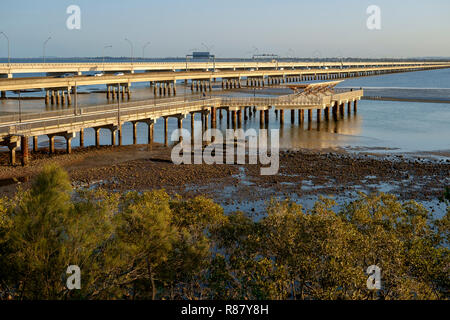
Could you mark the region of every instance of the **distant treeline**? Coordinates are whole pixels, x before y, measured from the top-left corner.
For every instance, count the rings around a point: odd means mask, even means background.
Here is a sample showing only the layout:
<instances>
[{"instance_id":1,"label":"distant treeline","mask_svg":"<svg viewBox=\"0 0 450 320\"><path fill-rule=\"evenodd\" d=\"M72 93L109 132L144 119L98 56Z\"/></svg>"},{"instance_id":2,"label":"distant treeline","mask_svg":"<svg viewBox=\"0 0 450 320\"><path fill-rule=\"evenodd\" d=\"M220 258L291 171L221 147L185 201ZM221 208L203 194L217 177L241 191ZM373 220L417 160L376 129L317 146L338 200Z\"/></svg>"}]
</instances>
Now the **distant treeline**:
<instances>
[{"instance_id":1,"label":"distant treeline","mask_svg":"<svg viewBox=\"0 0 450 320\"><path fill-rule=\"evenodd\" d=\"M266 213L241 212L225 215L222 207L211 200L201 197L186 199L171 197L163 190L140 193L108 193L102 190L74 190L65 171L57 166L48 166L34 180L29 190L19 190L13 199L0 199L0 299L284 299L448 299L450 286L449 269L449 244L450 210L441 219L434 219L424 207L413 201L404 203L398 201L393 195L383 194L363 195L336 210L336 202L322 198L309 211L290 201L268 203ZM381 269L381 291L370 291L367 286L367 268L373 264ZM81 289L70 290L66 287L67 269L72 264L81 269Z\"/></svg>"}]
</instances>

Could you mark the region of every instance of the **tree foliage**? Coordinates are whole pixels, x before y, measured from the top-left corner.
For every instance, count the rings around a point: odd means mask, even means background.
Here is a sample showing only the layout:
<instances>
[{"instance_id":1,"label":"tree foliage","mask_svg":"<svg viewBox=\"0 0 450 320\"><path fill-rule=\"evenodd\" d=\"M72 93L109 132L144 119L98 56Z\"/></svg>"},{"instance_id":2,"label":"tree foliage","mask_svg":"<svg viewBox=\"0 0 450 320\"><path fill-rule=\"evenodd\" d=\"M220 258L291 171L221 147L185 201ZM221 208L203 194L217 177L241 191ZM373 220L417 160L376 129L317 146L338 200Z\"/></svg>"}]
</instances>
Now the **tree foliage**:
<instances>
[{"instance_id":1,"label":"tree foliage","mask_svg":"<svg viewBox=\"0 0 450 320\"><path fill-rule=\"evenodd\" d=\"M449 299L449 242L450 210L441 219L434 219L423 206L415 202L400 202L392 195L384 194L360 195L355 201L339 206L331 199L321 198L310 211L291 201L269 201L266 211L255 217L240 211L226 216L221 206L203 197L188 199L170 196L163 190L138 193L116 194L98 190L73 190L66 172L59 167L48 166L38 175L29 190L19 190L14 199L0 199L0 298L7 299ZM382 271L382 289L376 292L367 290L367 267L378 265ZM77 265L81 268L82 290L67 290L66 285L68 265Z\"/></svg>"}]
</instances>

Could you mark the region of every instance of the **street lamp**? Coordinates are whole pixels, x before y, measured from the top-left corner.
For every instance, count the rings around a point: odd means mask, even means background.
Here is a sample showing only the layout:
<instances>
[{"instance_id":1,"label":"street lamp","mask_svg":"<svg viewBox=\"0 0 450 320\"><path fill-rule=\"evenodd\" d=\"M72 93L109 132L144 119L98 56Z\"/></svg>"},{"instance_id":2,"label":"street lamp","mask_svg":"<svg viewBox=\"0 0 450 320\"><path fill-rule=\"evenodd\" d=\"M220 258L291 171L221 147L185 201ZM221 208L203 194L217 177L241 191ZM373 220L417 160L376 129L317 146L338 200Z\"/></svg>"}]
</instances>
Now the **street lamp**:
<instances>
[{"instance_id":1,"label":"street lamp","mask_svg":"<svg viewBox=\"0 0 450 320\"><path fill-rule=\"evenodd\" d=\"M10 42L8 37L4 32L0 32L0 34L4 36L7 40L8 44L8 64L10 68Z\"/></svg>"},{"instance_id":2,"label":"street lamp","mask_svg":"<svg viewBox=\"0 0 450 320\"><path fill-rule=\"evenodd\" d=\"M51 38L52 37L49 37L44 41L43 46L43 63L45 63L45 51L46 45Z\"/></svg>"},{"instance_id":3,"label":"street lamp","mask_svg":"<svg viewBox=\"0 0 450 320\"><path fill-rule=\"evenodd\" d=\"M103 61L102 59L103 71L104 73L105 65L105 56L104 52L106 48L112 48L112 45L106 45L107 46L104 46L102 51L102 55Z\"/></svg>"},{"instance_id":4,"label":"street lamp","mask_svg":"<svg viewBox=\"0 0 450 320\"><path fill-rule=\"evenodd\" d=\"M129 39L125 38L125 42L126 41L130 44L131 50L131 63L133 66L133 51L134 49L133 44Z\"/></svg>"},{"instance_id":5,"label":"street lamp","mask_svg":"<svg viewBox=\"0 0 450 320\"><path fill-rule=\"evenodd\" d=\"M144 60L145 56L145 49L149 44L150 46L150 42L148 42L143 46L142 51L142 57Z\"/></svg>"}]
</instances>

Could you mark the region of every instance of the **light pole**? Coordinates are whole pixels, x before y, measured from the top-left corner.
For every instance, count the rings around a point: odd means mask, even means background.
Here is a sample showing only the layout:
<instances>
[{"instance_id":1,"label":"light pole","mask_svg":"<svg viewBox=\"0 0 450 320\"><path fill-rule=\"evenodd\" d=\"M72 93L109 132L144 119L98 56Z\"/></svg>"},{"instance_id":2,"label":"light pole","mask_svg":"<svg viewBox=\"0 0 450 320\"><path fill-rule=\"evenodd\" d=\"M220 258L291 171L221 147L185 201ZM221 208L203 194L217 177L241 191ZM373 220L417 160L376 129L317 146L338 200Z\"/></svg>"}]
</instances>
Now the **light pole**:
<instances>
[{"instance_id":1,"label":"light pole","mask_svg":"<svg viewBox=\"0 0 450 320\"><path fill-rule=\"evenodd\" d=\"M10 43L9 38L4 32L0 32L0 34L4 36L7 40L8 44L8 65L10 68Z\"/></svg>"},{"instance_id":2,"label":"light pole","mask_svg":"<svg viewBox=\"0 0 450 320\"><path fill-rule=\"evenodd\" d=\"M133 53L134 49L133 44L129 39L125 38L125 42L126 41L130 44L131 50L131 65L133 65Z\"/></svg>"},{"instance_id":3,"label":"light pole","mask_svg":"<svg viewBox=\"0 0 450 320\"><path fill-rule=\"evenodd\" d=\"M103 73L105 69L105 56L104 52L106 48L112 48L112 45L107 45L103 47L102 54L103 59L102 61L103 69Z\"/></svg>"},{"instance_id":4,"label":"light pole","mask_svg":"<svg viewBox=\"0 0 450 320\"><path fill-rule=\"evenodd\" d=\"M52 37L49 37L44 41L43 46L43 63L45 63L45 51L46 45L51 38Z\"/></svg>"},{"instance_id":5,"label":"light pole","mask_svg":"<svg viewBox=\"0 0 450 320\"><path fill-rule=\"evenodd\" d=\"M150 42L148 42L143 46L142 51L142 57L144 60L145 56L145 49L149 44L150 46Z\"/></svg>"}]
</instances>

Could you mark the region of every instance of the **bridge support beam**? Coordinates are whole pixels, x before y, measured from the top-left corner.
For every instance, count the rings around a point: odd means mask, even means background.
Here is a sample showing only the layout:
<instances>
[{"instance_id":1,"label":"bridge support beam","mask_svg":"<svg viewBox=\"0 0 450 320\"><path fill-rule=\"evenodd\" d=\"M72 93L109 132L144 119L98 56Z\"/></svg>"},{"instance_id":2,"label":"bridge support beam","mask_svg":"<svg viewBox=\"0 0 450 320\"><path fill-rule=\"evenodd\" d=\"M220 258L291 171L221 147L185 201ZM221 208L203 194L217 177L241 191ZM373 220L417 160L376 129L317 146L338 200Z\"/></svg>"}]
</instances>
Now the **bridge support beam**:
<instances>
[{"instance_id":1,"label":"bridge support beam","mask_svg":"<svg viewBox=\"0 0 450 320\"><path fill-rule=\"evenodd\" d=\"M231 111L232 123L232 128L235 130L236 129L237 117L236 111Z\"/></svg>"},{"instance_id":2,"label":"bridge support beam","mask_svg":"<svg viewBox=\"0 0 450 320\"><path fill-rule=\"evenodd\" d=\"M10 145L9 148L9 159L10 165L14 166L16 163L16 150L18 146L19 145Z\"/></svg>"},{"instance_id":3,"label":"bridge support beam","mask_svg":"<svg viewBox=\"0 0 450 320\"><path fill-rule=\"evenodd\" d=\"M238 128L242 128L242 109L240 109L237 111L237 115L238 121L237 120L238 125Z\"/></svg>"},{"instance_id":4,"label":"bridge support beam","mask_svg":"<svg viewBox=\"0 0 450 320\"><path fill-rule=\"evenodd\" d=\"M263 128L264 128L265 120L265 114L264 110L260 110L260 127Z\"/></svg>"},{"instance_id":5,"label":"bridge support beam","mask_svg":"<svg viewBox=\"0 0 450 320\"><path fill-rule=\"evenodd\" d=\"M291 111L291 124L294 124L295 122L295 111L293 108Z\"/></svg>"},{"instance_id":6,"label":"bridge support beam","mask_svg":"<svg viewBox=\"0 0 450 320\"><path fill-rule=\"evenodd\" d=\"M164 146L167 147L168 145L168 117L163 117L164 125Z\"/></svg>"},{"instance_id":7,"label":"bridge support beam","mask_svg":"<svg viewBox=\"0 0 450 320\"><path fill-rule=\"evenodd\" d=\"M357 111L357 108L358 100L355 100L354 103L354 112L356 115Z\"/></svg>"},{"instance_id":8,"label":"bridge support beam","mask_svg":"<svg viewBox=\"0 0 450 320\"><path fill-rule=\"evenodd\" d=\"M321 109L317 109L316 116L317 119L316 120L317 122L321 122L321 111L322 111Z\"/></svg>"},{"instance_id":9,"label":"bridge support beam","mask_svg":"<svg viewBox=\"0 0 450 320\"><path fill-rule=\"evenodd\" d=\"M102 128L94 128L95 132L95 145L97 148L100 147L100 129Z\"/></svg>"},{"instance_id":10,"label":"bridge support beam","mask_svg":"<svg viewBox=\"0 0 450 320\"><path fill-rule=\"evenodd\" d=\"M29 140L27 136L22 136L21 139L21 143L22 161L22 166L24 166L28 164L29 162Z\"/></svg>"},{"instance_id":11,"label":"bridge support beam","mask_svg":"<svg viewBox=\"0 0 450 320\"><path fill-rule=\"evenodd\" d=\"M133 135L133 145L136 145L137 143L137 123L139 122L135 121L130 122L132 123Z\"/></svg>"},{"instance_id":12,"label":"bridge support beam","mask_svg":"<svg viewBox=\"0 0 450 320\"><path fill-rule=\"evenodd\" d=\"M177 118L177 124L178 128L180 131L181 134L181 130L183 127L183 121L184 117L181 117L181 116ZM179 139L179 143L182 143L183 139L183 137L180 133Z\"/></svg>"},{"instance_id":13,"label":"bridge support beam","mask_svg":"<svg viewBox=\"0 0 450 320\"><path fill-rule=\"evenodd\" d=\"M38 150L38 138L37 136L33 136L33 151L35 154Z\"/></svg>"},{"instance_id":14,"label":"bridge support beam","mask_svg":"<svg viewBox=\"0 0 450 320\"><path fill-rule=\"evenodd\" d=\"M54 154L55 152L55 142L54 144L55 135L47 135L49 140L49 154Z\"/></svg>"},{"instance_id":15,"label":"bridge support beam","mask_svg":"<svg viewBox=\"0 0 450 320\"><path fill-rule=\"evenodd\" d=\"M84 130L85 129L81 128L79 133L80 137L79 140L80 138L80 147L84 147Z\"/></svg>"}]
</instances>

